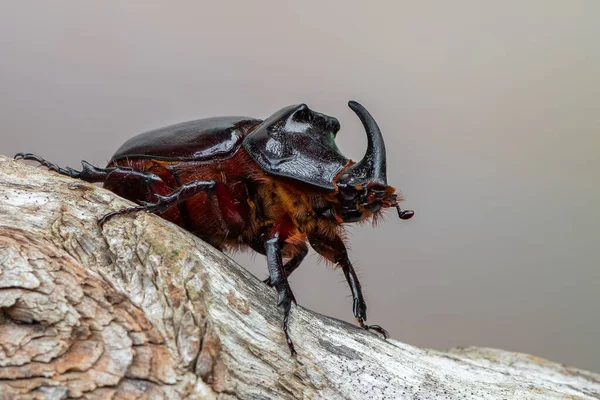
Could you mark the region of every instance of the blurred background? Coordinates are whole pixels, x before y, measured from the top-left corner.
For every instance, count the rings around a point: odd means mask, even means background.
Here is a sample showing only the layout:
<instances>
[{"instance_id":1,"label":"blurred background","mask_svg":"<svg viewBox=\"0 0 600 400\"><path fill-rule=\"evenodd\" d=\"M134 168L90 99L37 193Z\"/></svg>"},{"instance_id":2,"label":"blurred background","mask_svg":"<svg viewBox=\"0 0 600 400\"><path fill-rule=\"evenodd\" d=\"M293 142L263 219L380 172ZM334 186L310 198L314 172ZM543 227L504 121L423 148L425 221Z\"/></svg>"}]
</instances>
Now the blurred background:
<instances>
[{"instance_id":1,"label":"blurred background","mask_svg":"<svg viewBox=\"0 0 600 400\"><path fill-rule=\"evenodd\" d=\"M366 137L358 119L345 105L352 98L369 108L384 132L388 154L388 180L407 197L403 206L417 212L412 221L399 221L393 212L374 230L370 225L350 227L351 257L361 277L369 308L369 322L387 327L393 338L417 346L440 349L472 345L526 352L600 373L600 44L600 2L544 0L485 2L473 0L367 2L363 1L163 2L142 0L89 2L55 0L51 2L0 0L0 153L11 157L17 151L35 152L64 166L78 167L81 158L102 166L125 140L144 131L174 123L217 115L244 115L264 118L286 105L305 102L314 110L338 117L342 125L337 144L348 157L359 160L366 149ZM323 314L353 322L351 297L341 272L325 266L312 251L290 280L299 304ZM268 275L263 256L233 255L261 279Z\"/></svg>"}]
</instances>

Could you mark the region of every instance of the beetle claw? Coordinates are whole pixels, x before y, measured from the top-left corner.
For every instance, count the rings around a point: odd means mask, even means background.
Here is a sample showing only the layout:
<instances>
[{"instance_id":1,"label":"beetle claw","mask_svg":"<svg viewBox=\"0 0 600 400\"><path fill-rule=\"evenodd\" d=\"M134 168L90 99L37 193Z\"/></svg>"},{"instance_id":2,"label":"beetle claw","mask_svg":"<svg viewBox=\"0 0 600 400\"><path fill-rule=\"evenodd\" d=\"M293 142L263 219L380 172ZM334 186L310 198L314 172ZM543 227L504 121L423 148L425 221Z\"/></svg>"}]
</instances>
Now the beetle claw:
<instances>
[{"instance_id":1,"label":"beetle claw","mask_svg":"<svg viewBox=\"0 0 600 400\"><path fill-rule=\"evenodd\" d=\"M153 209L153 205L156 203L140 202L141 205L136 207L122 209L108 213L101 217L97 222L101 229L105 223L111 218L115 216L130 213L142 211L155 212Z\"/></svg>"},{"instance_id":2,"label":"beetle claw","mask_svg":"<svg viewBox=\"0 0 600 400\"><path fill-rule=\"evenodd\" d=\"M102 228L106 221L111 218L117 215L118 215L135 212L142 211L146 209L146 206L139 206L137 207L127 208L111 212L106 214L99 219L97 223L98 223L99 227Z\"/></svg>"},{"instance_id":3,"label":"beetle claw","mask_svg":"<svg viewBox=\"0 0 600 400\"><path fill-rule=\"evenodd\" d=\"M364 328L365 329L368 331L374 331L382 335L385 340L387 340L389 337L390 336L387 330L378 325L365 325Z\"/></svg>"},{"instance_id":4,"label":"beetle claw","mask_svg":"<svg viewBox=\"0 0 600 400\"><path fill-rule=\"evenodd\" d=\"M278 288L278 306L282 306L284 310L283 330L285 335L286 341L292 357L297 354L294 345L289 334L289 317L292 303L297 304L295 298L288 284L287 287L282 290Z\"/></svg>"},{"instance_id":5,"label":"beetle claw","mask_svg":"<svg viewBox=\"0 0 600 400\"><path fill-rule=\"evenodd\" d=\"M390 335L389 334L387 330L378 325L368 325L364 324L364 320L361 318L357 318L359 326L364 329L368 331L374 331L377 333L382 335L384 339L388 339Z\"/></svg>"}]
</instances>

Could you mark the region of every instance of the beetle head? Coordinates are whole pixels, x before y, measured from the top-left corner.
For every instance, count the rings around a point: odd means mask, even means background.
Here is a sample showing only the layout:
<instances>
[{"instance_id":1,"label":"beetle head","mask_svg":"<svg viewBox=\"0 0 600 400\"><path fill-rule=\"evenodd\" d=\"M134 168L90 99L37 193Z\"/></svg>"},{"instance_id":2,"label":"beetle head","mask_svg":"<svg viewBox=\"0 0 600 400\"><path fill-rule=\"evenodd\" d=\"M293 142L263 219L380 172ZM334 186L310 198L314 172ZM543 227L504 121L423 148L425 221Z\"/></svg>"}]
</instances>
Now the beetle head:
<instances>
[{"instance_id":1,"label":"beetle head","mask_svg":"<svg viewBox=\"0 0 600 400\"><path fill-rule=\"evenodd\" d=\"M340 153L335 143L335 137L340 127L338 120L332 117L313 111L305 103L286 107L278 111L265 120L251 133L244 139L243 146L249 154L262 168L266 172L274 176L287 178L332 191L335 187L333 183L335 178L349 165L350 161Z\"/></svg>"},{"instance_id":2,"label":"beetle head","mask_svg":"<svg viewBox=\"0 0 600 400\"><path fill-rule=\"evenodd\" d=\"M336 213L344 222L354 222L363 221L379 214L382 209L392 207L396 208L400 218L406 220L411 218L415 213L411 210L402 210L398 204L402 199L400 195L396 193L396 189L387 185L386 166L386 154L384 141L380 129L372 116L363 106L351 100L348 105L359 117L366 131L368 142L367 150L363 159L346 170L339 178L337 182L338 190L338 203Z\"/></svg>"}]
</instances>

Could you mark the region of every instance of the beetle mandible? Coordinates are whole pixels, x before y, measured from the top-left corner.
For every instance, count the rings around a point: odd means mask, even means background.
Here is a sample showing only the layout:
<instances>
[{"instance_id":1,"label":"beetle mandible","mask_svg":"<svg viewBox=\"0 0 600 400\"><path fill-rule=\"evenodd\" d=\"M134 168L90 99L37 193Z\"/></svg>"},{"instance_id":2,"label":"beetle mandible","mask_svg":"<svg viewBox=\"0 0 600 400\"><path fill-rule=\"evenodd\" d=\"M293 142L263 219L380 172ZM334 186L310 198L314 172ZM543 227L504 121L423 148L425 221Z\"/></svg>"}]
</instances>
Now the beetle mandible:
<instances>
[{"instance_id":1,"label":"beetle mandible","mask_svg":"<svg viewBox=\"0 0 600 400\"><path fill-rule=\"evenodd\" d=\"M292 302L296 302L287 278L301 263L308 251L307 241L319 255L341 268L352 293L354 316L361 327L374 330L387 338L387 332L378 325L366 325L366 305L358 278L349 258L343 238L343 224L373 220L386 208L396 208L399 218L406 220L414 215L413 210L402 210L399 205L403 198L387 183L385 146L381 132L372 115L359 103L351 101L347 104L359 117L366 131L368 142L365 158L356 163L342 155L334 142L341 125L336 118L311 110L304 104L285 107L265 120L243 117L215 117L186 122L143 133L128 140L119 148L105 168L98 168L83 160L81 171L60 167L32 153L18 153L14 158L33 160L58 173L90 182L102 182L104 187L121 196L136 202L138 206L112 212L99 219L100 227L108 219L117 215L140 211L155 213L193 233L220 250L248 247L266 256L269 274L265 282L277 290L278 305L284 309L283 329L290 352L296 354L288 329L288 320Z\"/></svg>"}]
</instances>

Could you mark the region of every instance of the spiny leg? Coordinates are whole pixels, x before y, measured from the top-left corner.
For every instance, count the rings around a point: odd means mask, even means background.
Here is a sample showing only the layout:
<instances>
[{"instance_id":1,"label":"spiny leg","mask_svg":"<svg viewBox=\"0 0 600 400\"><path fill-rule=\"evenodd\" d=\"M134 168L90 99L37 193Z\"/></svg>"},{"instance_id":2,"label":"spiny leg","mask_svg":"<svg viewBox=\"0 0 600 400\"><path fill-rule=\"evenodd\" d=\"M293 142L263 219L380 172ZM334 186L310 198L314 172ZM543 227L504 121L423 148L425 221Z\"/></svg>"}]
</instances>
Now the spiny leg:
<instances>
[{"instance_id":1,"label":"spiny leg","mask_svg":"<svg viewBox=\"0 0 600 400\"><path fill-rule=\"evenodd\" d=\"M144 211L155 213L161 213L203 191L212 192L216 185L215 181L195 181L189 182L173 190L157 175L131 167L117 166L110 168L99 168L85 161L82 161L82 170L78 171L71 168L62 168L32 153L18 153L14 158L36 161L49 169L65 175L93 183L102 181L105 187L122 196L138 202L139 206L118 210L107 214L99 219L98 223L101 227L106 221L114 216L133 212ZM129 195L129 191L133 193L143 193L148 197L153 196L157 198L157 202L147 202L136 199ZM165 197L157 192L168 193Z\"/></svg>"},{"instance_id":2,"label":"spiny leg","mask_svg":"<svg viewBox=\"0 0 600 400\"><path fill-rule=\"evenodd\" d=\"M277 291L278 299L277 305L283 307L284 314L283 325L283 329L286 339L286 341L292 356L297 354L288 331L289 325L289 316L292 302L296 303L296 301L287 280L283 266L281 254L281 249L279 243L279 239L275 237L270 239L265 242L265 247L270 278L270 279Z\"/></svg>"},{"instance_id":3,"label":"spiny leg","mask_svg":"<svg viewBox=\"0 0 600 400\"><path fill-rule=\"evenodd\" d=\"M202 181L198 180L189 182L181 186L167 195L163 196L158 194L153 195L158 199L156 202L144 202L139 206L118 210L104 215L98 222L101 227L108 219L118 215L141 211L146 211L152 213L161 213L199 193L206 191L210 194L216 185L216 181Z\"/></svg>"},{"instance_id":4,"label":"spiny leg","mask_svg":"<svg viewBox=\"0 0 600 400\"><path fill-rule=\"evenodd\" d=\"M378 325L367 325L363 322L367 321L366 312L367 307L362 294L362 290L355 271L349 260L342 262L339 263L346 279L351 289L353 300L353 312L360 326L367 330L373 330L381 334L386 340L389 336L389 333L385 329Z\"/></svg>"},{"instance_id":5,"label":"spiny leg","mask_svg":"<svg viewBox=\"0 0 600 400\"><path fill-rule=\"evenodd\" d=\"M389 336L388 332L379 325L366 325L367 316L366 312L367 308L362 291L361 286L355 271L348 257L347 250L339 235L332 239L319 236L311 236L308 240L315 251L330 261L336 263L341 267L352 294L353 300L353 313L359 325L366 330L372 330L377 332L387 339Z\"/></svg>"},{"instance_id":6,"label":"spiny leg","mask_svg":"<svg viewBox=\"0 0 600 400\"><path fill-rule=\"evenodd\" d=\"M63 168L36 155L31 153L17 153L14 158L32 161L36 161L47 168L60 174L92 183L102 182L106 185L128 185L141 182L149 186L155 183L163 183L160 177L154 174L129 167L122 166L118 166L110 168L100 168L95 166L84 160L82 162L82 170L78 171L70 167Z\"/></svg>"},{"instance_id":7,"label":"spiny leg","mask_svg":"<svg viewBox=\"0 0 600 400\"><path fill-rule=\"evenodd\" d=\"M69 167L65 168L60 167L54 163L48 161L43 158L32 153L27 153L19 152L14 157L15 160L20 160L20 159L39 162L37 163L51 170L64 175L74 178L80 178L81 172ZM82 164L84 164L85 169L85 164L89 164L82 160Z\"/></svg>"}]
</instances>

